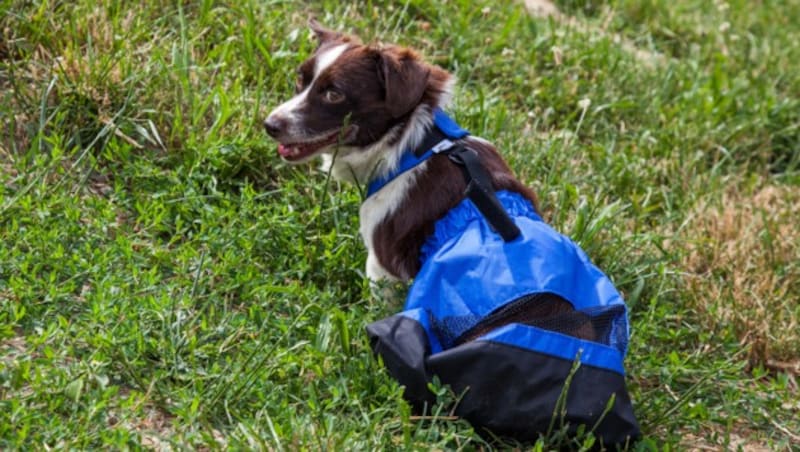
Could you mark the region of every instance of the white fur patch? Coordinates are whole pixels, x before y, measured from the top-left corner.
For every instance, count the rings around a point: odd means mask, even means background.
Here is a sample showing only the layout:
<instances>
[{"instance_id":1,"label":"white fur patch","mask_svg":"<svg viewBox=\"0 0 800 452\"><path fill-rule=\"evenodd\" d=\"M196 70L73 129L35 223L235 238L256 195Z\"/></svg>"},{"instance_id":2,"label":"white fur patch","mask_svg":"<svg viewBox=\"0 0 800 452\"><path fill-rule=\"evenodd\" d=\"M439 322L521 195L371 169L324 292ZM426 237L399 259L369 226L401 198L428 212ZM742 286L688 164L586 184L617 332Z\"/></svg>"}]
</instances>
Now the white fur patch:
<instances>
[{"instance_id":1,"label":"white fur patch","mask_svg":"<svg viewBox=\"0 0 800 452\"><path fill-rule=\"evenodd\" d=\"M364 185L377 178L382 177L396 169L404 152L419 145L433 121L432 105L419 105L404 128L395 128L386 133L379 141L365 148L342 146L330 153L322 154L321 171L330 171L334 178ZM364 201L360 208L360 226L359 230L368 252L366 267L366 275L371 281L408 279L408 275L393 275L377 259L373 243L375 229L386 217L394 212L406 197L408 191L420 173L426 169L427 161L412 169L398 176L379 191ZM348 45L344 44L332 48L319 55L314 71L314 80L327 68L335 62L346 49ZM307 89L276 109L273 113L289 114L300 107L307 97ZM451 78L447 81L440 99L439 106L443 108L449 103L455 79Z\"/></svg>"},{"instance_id":2,"label":"white fur patch","mask_svg":"<svg viewBox=\"0 0 800 452\"><path fill-rule=\"evenodd\" d=\"M290 99L277 107L271 112L268 118L279 117L284 118L289 121L290 125L296 124L299 118L297 113L299 109L305 105L306 101L311 85L309 85L305 90Z\"/></svg>"},{"instance_id":3,"label":"white fur patch","mask_svg":"<svg viewBox=\"0 0 800 452\"><path fill-rule=\"evenodd\" d=\"M362 185L366 185L369 181L385 176L397 167L404 153L409 149L416 147L424 138L426 131L431 125L433 120L430 107L422 104L413 114L409 122L403 130L396 128L389 131L377 142L365 148L353 148L345 146L340 147L335 156L323 156L323 168L329 168L336 179L344 180ZM388 144L392 141L397 141L393 146Z\"/></svg>"},{"instance_id":4,"label":"white fur patch","mask_svg":"<svg viewBox=\"0 0 800 452\"><path fill-rule=\"evenodd\" d=\"M381 265L375 253L373 242L375 229L386 216L394 212L405 198L407 192L415 181L418 174L425 169L426 161L414 168L400 175L364 201L360 207L359 216L360 223L359 230L368 252L366 271L368 278L373 281L384 279L396 281L400 279L400 275L393 275Z\"/></svg>"},{"instance_id":5,"label":"white fur patch","mask_svg":"<svg viewBox=\"0 0 800 452\"><path fill-rule=\"evenodd\" d=\"M368 279L374 283L381 281L398 281L399 279L394 276L385 269L380 263L375 254L370 252L368 255L366 262L366 275Z\"/></svg>"},{"instance_id":6,"label":"white fur patch","mask_svg":"<svg viewBox=\"0 0 800 452\"><path fill-rule=\"evenodd\" d=\"M349 44L340 44L329 49L318 55L315 63L314 74L314 81L322 72L333 64L349 46Z\"/></svg>"},{"instance_id":7,"label":"white fur patch","mask_svg":"<svg viewBox=\"0 0 800 452\"><path fill-rule=\"evenodd\" d=\"M306 105L308 94L311 88L321 72L322 72L333 64L349 46L348 44L341 44L326 50L317 56L314 71L314 77L305 90L290 99L277 107L271 112L268 118L280 117L288 122L288 129L287 133L290 135L303 135L305 131L299 129L300 119L298 112Z\"/></svg>"},{"instance_id":8,"label":"white fur patch","mask_svg":"<svg viewBox=\"0 0 800 452\"><path fill-rule=\"evenodd\" d=\"M420 105L414 112L405 128L391 130L375 144L363 149L342 147L333 155L322 154L321 170L330 171L334 178L364 185L377 178L382 177L396 169L404 152L419 145L433 121L431 105ZM368 252L366 267L366 275L371 281L407 279L407 275L392 275L377 259L373 242L375 229L387 216L395 212L406 196L408 191L420 173L425 170L428 162L424 162L416 167L398 176L379 191L365 200L360 208L360 234ZM455 79L451 78L448 82L440 100L440 106L444 107L449 101ZM393 146L388 144L392 141L397 141Z\"/></svg>"},{"instance_id":9,"label":"white fur patch","mask_svg":"<svg viewBox=\"0 0 800 452\"><path fill-rule=\"evenodd\" d=\"M376 178L385 176L396 168L404 152L410 148L414 148L424 139L426 132L433 124L432 107L428 105L420 105L413 113L408 123L404 129L395 128L386 133L379 141L365 148L350 148L346 146L340 147L335 158L324 154L321 168L325 171L331 170L333 178L363 185ZM456 78L452 77L446 82L438 106L443 109L450 101ZM388 145L393 141L397 142L393 146Z\"/></svg>"}]
</instances>

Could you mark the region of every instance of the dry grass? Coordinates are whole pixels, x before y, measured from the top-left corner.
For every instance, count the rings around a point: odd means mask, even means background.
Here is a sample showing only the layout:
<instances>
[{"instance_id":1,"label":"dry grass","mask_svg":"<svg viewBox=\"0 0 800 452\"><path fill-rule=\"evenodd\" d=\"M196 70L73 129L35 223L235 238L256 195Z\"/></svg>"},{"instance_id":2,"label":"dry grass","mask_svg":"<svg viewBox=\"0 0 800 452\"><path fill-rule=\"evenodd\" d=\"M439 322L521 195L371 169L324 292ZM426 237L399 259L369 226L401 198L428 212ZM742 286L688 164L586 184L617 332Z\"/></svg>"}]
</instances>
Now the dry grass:
<instances>
[{"instance_id":1,"label":"dry grass","mask_svg":"<svg viewBox=\"0 0 800 452\"><path fill-rule=\"evenodd\" d=\"M764 365L773 369L796 373L800 359L800 263L797 258L800 254L800 187L790 186L766 185L750 193L744 193L736 186L730 186L716 202L709 199L702 200L691 213L682 235L686 239L688 251L681 262L686 285L695 298L696 308L709 324L719 329L731 325L742 344L750 348L751 363Z\"/></svg>"},{"instance_id":2,"label":"dry grass","mask_svg":"<svg viewBox=\"0 0 800 452\"><path fill-rule=\"evenodd\" d=\"M97 131L109 123L123 101L126 74L120 64L123 59L127 60L130 67L143 68L143 49L137 48L116 31L107 8L97 5L88 10L79 8L74 12L85 19L75 22L75 30L69 30L68 24L59 22L45 16L37 19L54 27L53 38L39 42L21 37L11 27L3 30L0 45L0 62L6 62L0 73L0 87L14 93L5 99L18 113L13 117L0 117L0 123L6 131L0 150L7 154L13 149L27 149L36 135L52 128L57 120L76 124L74 130ZM129 30L133 25L136 17L132 11L118 21L121 30ZM20 50L9 46L6 42L24 43L30 47L24 59ZM47 107L45 124L32 112L41 107L43 101ZM60 40L61 35L70 31L80 38L75 40Z\"/></svg>"}]
</instances>

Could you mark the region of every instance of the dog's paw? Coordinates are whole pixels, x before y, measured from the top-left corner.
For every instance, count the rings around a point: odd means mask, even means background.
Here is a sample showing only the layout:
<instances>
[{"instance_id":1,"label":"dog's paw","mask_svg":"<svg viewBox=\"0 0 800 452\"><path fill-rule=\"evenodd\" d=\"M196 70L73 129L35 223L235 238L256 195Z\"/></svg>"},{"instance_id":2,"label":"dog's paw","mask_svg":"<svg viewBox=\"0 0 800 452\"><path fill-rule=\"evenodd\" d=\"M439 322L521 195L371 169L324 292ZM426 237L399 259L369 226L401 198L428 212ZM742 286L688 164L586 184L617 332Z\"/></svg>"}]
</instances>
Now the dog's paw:
<instances>
[{"instance_id":1,"label":"dog's paw","mask_svg":"<svg viewBox=\"0 0 800 452\"><path fill-rule=\"evenodd\" d=\"M395 302L404 298L407 291L407 284L388 272L379 262L374 254L369 253L367 258L366 267L366 275L370 282L371 295L379 301Z\"/></svg>"},{"instance_id":2,"label":"dog's paw","mask_svg":"<svg viewBox=\"0 0 800 452\"><path fill-rule=\"evenodd\" d=\"M386 281L398 281L398 278L385 269L380 263L374 253L368 252L365 271L368 278L371 282Z\"/></svg>"},{"instance_id":3,"label":"dog's paw","mask_svg":"<svg viewBox=\"0 0 800 452\"><path fill-rule=\"evenodd\" d=\"M382 280L370 280L370 291L373 298L377 301L382 303L384 302L394 304L399 302L402 303L407 293L408 286L404 283L396 280L380 279Z\"/></svg>"}]
</instances>

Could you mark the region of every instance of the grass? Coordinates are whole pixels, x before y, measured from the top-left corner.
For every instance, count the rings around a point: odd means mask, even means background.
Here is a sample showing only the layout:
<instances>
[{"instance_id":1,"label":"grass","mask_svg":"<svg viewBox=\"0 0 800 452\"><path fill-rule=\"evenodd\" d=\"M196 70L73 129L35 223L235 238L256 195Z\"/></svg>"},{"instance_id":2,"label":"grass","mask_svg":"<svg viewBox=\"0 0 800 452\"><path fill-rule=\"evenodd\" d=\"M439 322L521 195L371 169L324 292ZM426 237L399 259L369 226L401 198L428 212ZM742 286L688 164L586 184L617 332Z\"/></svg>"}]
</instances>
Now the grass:
<instances>
[{"instance_id":1,"label":"grass","mask_svg":"<svg viewBox=\"0 0 800 452\"><path fill-rule=\"evenodd\" d=\"M646 439L639 448L799 448L800 300L800 97L800 4L793 2L699 1L558 1L561 17L533 18L518 3L412 0L405 2L141 2L29 2L1 0L0 9L0 449L86 448L473 449L486 446L464 421L450 419L446 391L433 419L412 418L399 389L369 352L363 326L400 310L400 302L373 299L363 273L365 253L357 233L358 189L331 183L313 168L284 166L259 126L268 110L290 94L295 68L314 47L303 24L310 11L331 27L357 31L364 39L409 44L458 76L460 85L451 111L466 128L497 143L522 180L535 188L551 224L575 238L622 289L630 306L633 332L627 363L629 386ZM559 446L557 434L536 444L541 450Z\"/></svg>"}]
</instances>

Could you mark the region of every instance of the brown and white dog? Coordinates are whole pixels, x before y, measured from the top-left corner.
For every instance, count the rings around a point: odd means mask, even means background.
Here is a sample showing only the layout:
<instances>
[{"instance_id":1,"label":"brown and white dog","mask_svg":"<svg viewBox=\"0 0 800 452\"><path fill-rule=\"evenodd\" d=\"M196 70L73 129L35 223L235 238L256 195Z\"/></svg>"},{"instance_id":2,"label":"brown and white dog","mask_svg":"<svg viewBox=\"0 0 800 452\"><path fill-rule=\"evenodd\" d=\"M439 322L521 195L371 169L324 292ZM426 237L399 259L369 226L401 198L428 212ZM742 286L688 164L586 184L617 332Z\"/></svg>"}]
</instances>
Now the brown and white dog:
<instances>
[{"instance_id":1,"label":"brown and white dog","mask_svg":"<svg viewBox=\"0 0 800 452\"><path fill-rule=\"evenodd\" d=\"M394 170L404 152L417 146L432 125L434 108L446 106L451 97L454 78L442 68L426 63L412 50L396 46L363 45L357 38L326 29L313 20L309 23L320 42L314 54L299 67L295 96L272 111L264 123L267 132L280 143L278 150L283 159L293 163L306 161L318 155L323 158L323 169L331 170L333 177L363 185ZM380 191L367 199L360 208L360 232L368 251L366 274L373 282L383 279L405 281L412 279L420 269L419 251L426 237L433 232L435 222L464 199L465 183L461 170L442 155L435 155L415 168L400 175ZM490 143L482 139L470 136L463 139L465 145L479 153L482 163L489 172L494 189L520 193L536 205L535 194L515 178L508 166Z\"/></svg>"},{"instance_id":2,"label":"brown and white dog","mask_svg":"<svg viewBox=\"0 0 800 452\"><path fill-rule=\"evenodd\" d=\"M437 375L461 397L454 413L497 435L532 441L552 427L551 415L561 409L562 383L574 376L562 424L600 426L596 432L606 444L624 443L640 435L625 388L622 364L628 338L626 307L609 278L596 268L578 246L545 224L536 211L535 194L516 179L495 148L485 140L467 135L440 110L450 101L454 78L442 68L426 63L414 51L396 46L363 45L357 38L330 31L313 21L309 22L320 43L312 56L299 67L296 95L273 110L264 123L267 132L279 142L278 153L287 162L303 162L321 155L324 169L338 179L370 186L370 194L360 207L360 232L368 250L366 273L371 280L413 281L403 312L366 326L373 350L382 357L389 373L405 387L404 395L419 412L435 400L428 388L431 375ZM503 214L518 234L504 234ZM616 396L615 408L608 413L608 400ZM574 368L576 358L588 366Z\"/></svg>"}]
</instances>

